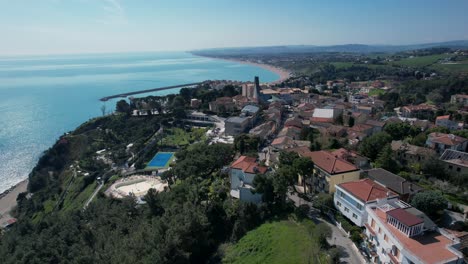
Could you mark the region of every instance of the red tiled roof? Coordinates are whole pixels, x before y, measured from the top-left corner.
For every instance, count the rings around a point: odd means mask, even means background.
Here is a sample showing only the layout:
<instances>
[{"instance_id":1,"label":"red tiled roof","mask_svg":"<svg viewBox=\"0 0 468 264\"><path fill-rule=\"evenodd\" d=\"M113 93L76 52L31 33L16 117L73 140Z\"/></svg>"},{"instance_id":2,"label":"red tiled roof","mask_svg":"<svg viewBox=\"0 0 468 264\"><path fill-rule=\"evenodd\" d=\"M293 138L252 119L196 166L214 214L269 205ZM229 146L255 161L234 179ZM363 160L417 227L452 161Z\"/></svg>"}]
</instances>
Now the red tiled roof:
<instances>
[{"instance_id":1,"label":"red tiled roof","mask_svg":"<svg viewBox=\"0 0 468 264\"><path fill-rule=\"evenodd\" d=\"M357 132L361 132L365 131L369 129L372 129L372 126L371 125L361 124L357 124L355 125L350 129Z\"/></svg>"},{"instance_id":2,"label":"red tiled roof","mask_svg":"<svg viewBox=\"0 0 468 264\"><path fill-rule=\"evenodd\" d=\"M425 263L445 263L458 259L457 255L450 251L447 247L453 244L451 240L437 232L431 232L413 237L408 237L396 228L386 222L386 213L378 209L373 209L373 211L384 225L384 226L402 245L408 251L415 255Z\"/></svg>"},{"instance_id":3,"label":"red tiled roof","mask_svg":"<svg viewBox=\"0 0 468 264\"><path fill-rule=\"evenodd\" d=\"M450 115L446 115L444 116L440 116L436 117L436 120L449 119L450 117Z\"/></svg>"},{"instance_id":4,"label":"red tiled roof","mask_svg":"<svg viewBox=\"0 0 468 264\"><path fill-rule=\"evenodd\" d=\"M462 137L451 134L447 134L435 132L431 133L430 133L428 137L432 142L439 143L452 146L460 144L466 141L467 141L467 139Z\"/></svg>"},{"instance_id":5,"label":"red tiled roof","mask_svg":"<svg viewBox=\"0 0 468 264\"><path fill-rule=\"evenodd\" d=\"M331 123L333 122L333 118L327 118L317 117L313 117L309 120L312 122L327 123Z\"/></svg>"},{"instance_id":6,"label":"red tiled roof","mask_svg":"<svg viewBox=\"0 0 468 264\"><path fill-rule=\"evenodd\" d=\"M258 165L256 162L256 158L252 157L242 156L238 159L233 163L232 162L231 168L238 169L242 170L243 172L250 173L260 173L262 174L266 172L268 168L263 166ZM259 171L254 171L257 170Z\"/></svg>"},{"instance_id":7,"label":"red tiled roof","mask_svg":"<svg viewBox=\"0 0 468 264\"><path fill-rule=\"evenodd\" d=\"M376 200L385 198L389 196L397 196L397 194L382 186L376 183L370 179L363 179L363 180L348 182L337 185L342 188L360 200L364 202L371 202Z\"/></svg>"},{"instance_id":8,"label":"red tiled roof","mask_svg":"<svg viewBox=\"0 0 468 264\"><path fill-rule=\"evenodd\" d=\"M397 208L386 212L388 216L389 215L396 219L403 224L409 227L419 224L424 223L423 219L420 218L412 214L401 208Z\"/></svg>"},{"instance_id":9,"label":"red tiled roof","mask_svg":"<svg viewBox=\"0 0 468 264\"><path fill-rule=\"evenodd\" d=\"M330 174L336 174L359 170L356 166L344 160L333 155L329 152L321 150L323 151L317 151L306 153L303 155L311 158L315 165Z\"/></svg>"}]
</instances>

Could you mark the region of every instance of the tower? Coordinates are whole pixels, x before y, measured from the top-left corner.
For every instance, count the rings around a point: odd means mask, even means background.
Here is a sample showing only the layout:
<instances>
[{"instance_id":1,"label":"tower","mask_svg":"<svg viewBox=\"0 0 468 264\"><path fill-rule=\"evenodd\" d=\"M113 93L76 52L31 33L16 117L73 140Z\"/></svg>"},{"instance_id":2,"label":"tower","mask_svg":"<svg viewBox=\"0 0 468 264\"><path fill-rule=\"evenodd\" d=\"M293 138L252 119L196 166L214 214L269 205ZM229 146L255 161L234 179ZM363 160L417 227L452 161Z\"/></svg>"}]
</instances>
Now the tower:
<instances>
[{"instance_id":1,"label":"tower","mask_svg":"<svg viewBox=\"0 0 468 264\"><path fill-rule=\"evenodd\" d=\"M260 94L260 90L259 77L257 76L255 76L254 80L255 86L254 90L255 89L253 96L253 98L254 98L258 99Z\"/></svg>"}]
</instances>

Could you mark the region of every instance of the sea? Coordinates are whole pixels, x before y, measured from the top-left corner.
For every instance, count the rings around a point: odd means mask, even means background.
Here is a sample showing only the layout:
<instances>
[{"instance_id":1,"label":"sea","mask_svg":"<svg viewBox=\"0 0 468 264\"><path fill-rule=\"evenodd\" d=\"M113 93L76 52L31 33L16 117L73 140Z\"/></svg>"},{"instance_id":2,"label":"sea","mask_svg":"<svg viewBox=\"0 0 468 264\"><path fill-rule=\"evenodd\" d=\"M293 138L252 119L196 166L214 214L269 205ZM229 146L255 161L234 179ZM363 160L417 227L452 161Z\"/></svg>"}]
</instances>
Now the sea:
<instances>
[{"instance_id":1,"label":"sea","mask_svg":"<svg viewBox=\"0 0 468 264\"><path fill-rule=\"evenodd\" d=\"M114 110L117 99L104 102L98 101L101 97L120 93L208 80L226 80L253 81L254 76L259 76L262 82L269 82L279 79L278 74L259 67L234 62L195 56L184 52L167 52L163 53L136 53L38 56L0 57L0 193L26 178L44 151L51 147L58 138L65 133L73 130L82 123L94 117L102 115L101 109L104 104L107 112ZM138 96L163 95L179 92L180 88L145 94Z\"/></svg>"}]
</instances>

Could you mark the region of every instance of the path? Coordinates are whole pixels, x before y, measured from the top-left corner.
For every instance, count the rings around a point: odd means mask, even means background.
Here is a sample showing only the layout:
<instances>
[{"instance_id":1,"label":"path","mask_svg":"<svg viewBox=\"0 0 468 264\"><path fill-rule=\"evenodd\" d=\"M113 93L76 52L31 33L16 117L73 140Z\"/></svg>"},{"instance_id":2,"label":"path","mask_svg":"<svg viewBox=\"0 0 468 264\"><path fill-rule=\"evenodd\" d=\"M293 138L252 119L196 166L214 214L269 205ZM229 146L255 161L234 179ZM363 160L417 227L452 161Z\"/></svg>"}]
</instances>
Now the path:
<instances>
[{"instance_id":1,"label":"path","mask_svg":"<svg viewBox=\"0 0 468 264\"><path fill-rule=\"evenodd\" d=\"M359 263L366 263L365 259L362 256L353 245L353 243L348 237L344 235L344 232L340 230L337 226L324 219L320 218L320 213L312 207L312 203L305 200L299 197L295 193L291 194L292 193L288 194L288 198L292 200L296 207L305 204L310 205L311 209L309 216L316 224L321 223L325 223L331 228L332 232L332 237L328 241L330 245L335 245L342 251L342 255L340 259L342 263L348 263L352 264Z\"/></svg>"},{"instance_id":2,"label":"path","mask_svg":"<svg viewBox=\"0 0 468 264\"><path fill-rule=\"evenodd\" d=\"M83 205L83 210L85 210L97 194L104 185L101 181L101 183L99 185L90 197L86 202L84 206Z\"/></svg>"}]
</instances>

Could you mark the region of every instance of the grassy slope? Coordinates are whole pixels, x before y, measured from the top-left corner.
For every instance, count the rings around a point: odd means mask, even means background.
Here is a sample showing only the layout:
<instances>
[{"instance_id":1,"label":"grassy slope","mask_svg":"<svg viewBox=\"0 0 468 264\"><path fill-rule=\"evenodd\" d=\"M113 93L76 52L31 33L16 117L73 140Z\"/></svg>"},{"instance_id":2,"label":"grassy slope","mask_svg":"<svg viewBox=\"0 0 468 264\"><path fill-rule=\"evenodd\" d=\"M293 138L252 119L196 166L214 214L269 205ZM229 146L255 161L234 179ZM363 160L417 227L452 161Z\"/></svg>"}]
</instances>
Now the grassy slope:
<instances>
[{"instance_id":1,"label":"grassy slope","mask_svg":"<svg viewBox=\"0 0 468 264\"><path fill-rule=\"evenodd\" d=\"M310 220L306 220L301 223L297 223L289 220L285 220L263 224L257 228L249 232L237 243L228 247L223 263L313 263L317 263L317 256L314 252L318 252L318 246L314 240L308 235L308 226L312 229L314 225Z\"/></svg>"},{"instance_id":2,"label":"grassy slope","mask_svg":"<svg viewBox=\"0 0 468 264\"><path fill-rule=\"evenodd\" d=\"M166 129L165 132L165 137L163 140L163 144L176 147L181 146L185 146L190 144L196 141L203 140L205 139L205 135L206 129L196 128L192 128L191 132L186 132L185 130L178 128L172 128L170 129Z\"/></svg>"}]
</instances>

